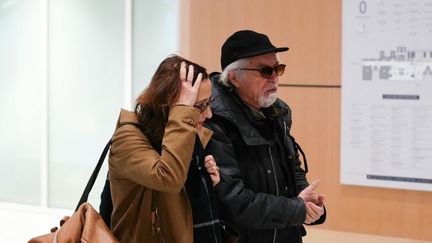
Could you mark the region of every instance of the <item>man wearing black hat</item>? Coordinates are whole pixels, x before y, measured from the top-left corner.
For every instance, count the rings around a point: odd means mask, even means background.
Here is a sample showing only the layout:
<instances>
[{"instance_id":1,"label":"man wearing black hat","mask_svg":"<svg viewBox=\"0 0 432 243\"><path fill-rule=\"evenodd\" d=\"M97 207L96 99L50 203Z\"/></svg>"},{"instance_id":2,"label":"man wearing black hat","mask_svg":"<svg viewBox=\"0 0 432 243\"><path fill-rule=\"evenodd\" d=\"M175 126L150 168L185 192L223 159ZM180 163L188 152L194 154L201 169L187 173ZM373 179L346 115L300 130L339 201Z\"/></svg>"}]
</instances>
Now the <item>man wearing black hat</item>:
<instances>
[{"instance_id":1,"label":"man wearing black hat","mask_svg":"<svg viewBox=\"0 0 432 243\"><path fill-rule=\"evenodd\" d=\"M212 75L214 101L211 105L213 116L205 125L215 132L206 149L207 153L214 155L220 169L221 181L215 188L219 198L221 218L234 225L241 233L240 242L248 243L279 242L289 243L294 242L302 242L302 237L306 234L303 224L319 224L325 222L324 196L313 191L320 185L317 180L309 184L306 179L307 167L303 152L290 134L291 120L291 111L287 104L277 98L278 77L284 73L285 65L279 63L275 53L288 51L287 47L276 48L266 35L249 30L243 30L235 33L226 40L221 49L221 64L223 72ZM302 168L299 154L302 154L305 169Z\"/></svg>"}]
</instances>

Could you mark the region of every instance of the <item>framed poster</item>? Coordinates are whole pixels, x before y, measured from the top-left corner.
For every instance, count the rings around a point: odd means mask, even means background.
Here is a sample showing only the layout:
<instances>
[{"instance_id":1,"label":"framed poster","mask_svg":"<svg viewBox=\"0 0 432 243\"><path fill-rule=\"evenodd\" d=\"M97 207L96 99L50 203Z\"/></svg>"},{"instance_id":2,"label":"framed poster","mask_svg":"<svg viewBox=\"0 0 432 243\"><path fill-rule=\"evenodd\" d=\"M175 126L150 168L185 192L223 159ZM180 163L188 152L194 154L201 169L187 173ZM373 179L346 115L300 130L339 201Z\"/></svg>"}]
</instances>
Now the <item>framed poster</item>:
<instances>
[{"instance_id":1,"label":"framed poster","mask_svg":"<svg viewBox=\"0 0 432 243\"><path fill-rule=\"evenodd\" d=\"M341 158L341 183L345 184L432 191L432 0L343 0L342 33L342 87Z\"/></svg>"}]
</instances>

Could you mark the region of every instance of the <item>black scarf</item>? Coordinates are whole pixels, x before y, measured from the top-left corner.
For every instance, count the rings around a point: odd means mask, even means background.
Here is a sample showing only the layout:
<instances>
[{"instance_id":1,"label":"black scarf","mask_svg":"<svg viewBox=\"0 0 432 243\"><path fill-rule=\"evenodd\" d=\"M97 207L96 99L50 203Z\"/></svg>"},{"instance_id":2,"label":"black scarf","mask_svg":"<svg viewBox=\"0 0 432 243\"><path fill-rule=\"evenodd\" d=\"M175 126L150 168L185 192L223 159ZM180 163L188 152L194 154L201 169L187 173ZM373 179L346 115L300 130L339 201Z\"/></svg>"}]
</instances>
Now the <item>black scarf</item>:
<instances>
[{"instance_id":1,"label":"black scarf","mask_svg":"<svg viewBox=\"0 0 432 243\"><path fill-rule=\"evenodd\" d=\"M192 208L194 229L194 242L218 243L222 242L221 233L221 229L216 204L216 199L212 181L204 165L204 156L205 158L204 150L199 137L197 136L196 138L193 156L188 173L187 180L185 186Z\"/></svg>"}]
</instances>

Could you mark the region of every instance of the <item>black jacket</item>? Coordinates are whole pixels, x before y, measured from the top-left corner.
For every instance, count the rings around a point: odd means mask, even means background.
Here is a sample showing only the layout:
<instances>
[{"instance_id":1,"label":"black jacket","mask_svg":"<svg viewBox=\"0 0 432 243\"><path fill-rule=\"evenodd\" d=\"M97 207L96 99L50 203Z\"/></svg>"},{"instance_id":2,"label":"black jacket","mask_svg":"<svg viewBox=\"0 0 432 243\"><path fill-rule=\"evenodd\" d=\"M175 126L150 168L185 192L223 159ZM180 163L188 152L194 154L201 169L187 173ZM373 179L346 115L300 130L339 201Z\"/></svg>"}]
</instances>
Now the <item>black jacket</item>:
<instances>
[{"instance_id":1,"label":"black jacket","mask_svg":"<svg viewBox=\"0 0 432 243\"><path fill-rule=\"evenodd\" d=\"M206 122L206 126L215 132L206 148L206 153L211 154L215 157L221 172L221 182L215 187L220 203L220 217L233 225L241 232L241 242L260 242L301 242L301 237L306 234L302 225L306 216L306 210L303 201L297 197L298 193L308 186L305 170L301 168L301 163L297 150L295 149L296 143L290 135L291 119L291 110L285 103L278 99L271 107L260 110L266 115L260 119L253 116L250 108L240 101L236 94L218 83L219 75L212 76L214 101L212 107L213 117ZM316 223L321 223L326 219L324 214Z\"/></svg>"}]
</instances>

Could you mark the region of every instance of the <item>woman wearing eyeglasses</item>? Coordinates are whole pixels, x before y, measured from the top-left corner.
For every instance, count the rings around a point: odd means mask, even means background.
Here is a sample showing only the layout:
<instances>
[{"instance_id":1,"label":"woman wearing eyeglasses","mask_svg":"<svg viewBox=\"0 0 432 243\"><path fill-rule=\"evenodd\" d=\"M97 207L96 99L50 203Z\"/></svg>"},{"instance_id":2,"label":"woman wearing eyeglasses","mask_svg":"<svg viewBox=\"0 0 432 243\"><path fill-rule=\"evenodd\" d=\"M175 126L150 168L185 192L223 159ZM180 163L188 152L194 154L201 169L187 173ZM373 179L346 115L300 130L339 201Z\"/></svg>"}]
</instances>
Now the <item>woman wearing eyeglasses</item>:
<instances>
[{"instance_id":1,"label":"woman wearing eyeglasses","mask_svg":"<svg viewBox=\"0 0 432 243\"><path fill-rule=\"evenodd\" d=\"M137 99L134 112L122 110L112 140L112 145L109 160L109 176L113 206L111 221L111 229L121 242L167 242L171 243L212 242L221 242L220 227L214 201L213 188L220 180L218 168L212 155L204 155L203 151L213 132L203 127L204 121L213 115L210 108L211 98L211 83L204 68L179 56L174 55L165 59L158 67L149 85Z\"/></svg>"}]
</instances>

